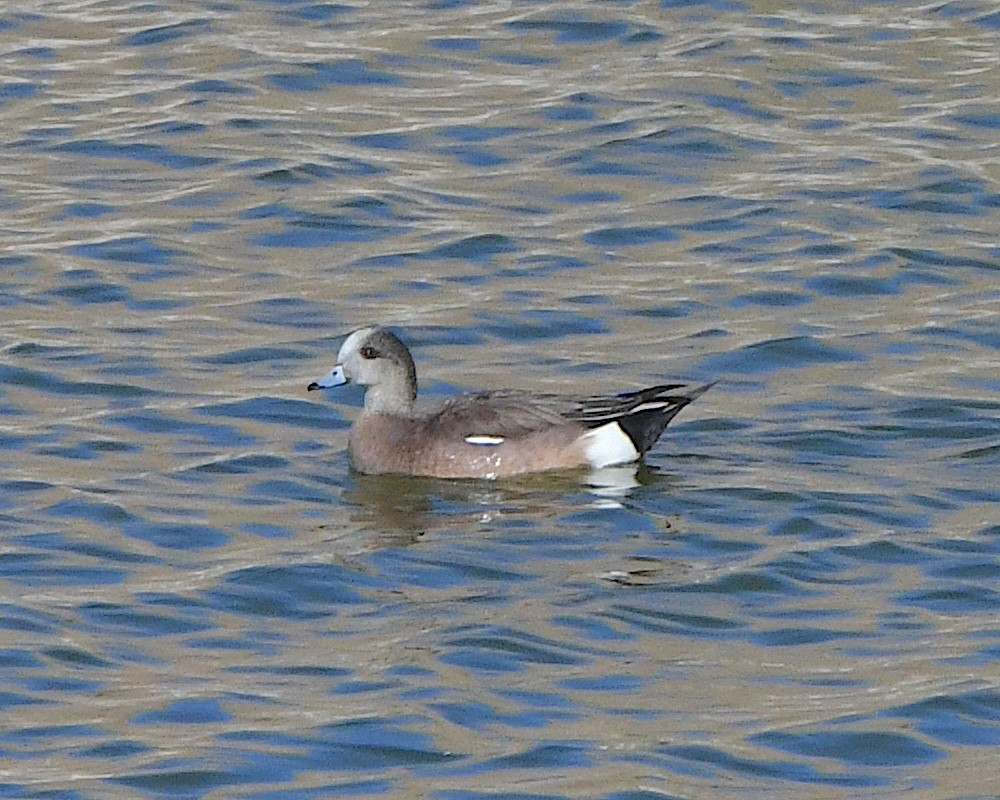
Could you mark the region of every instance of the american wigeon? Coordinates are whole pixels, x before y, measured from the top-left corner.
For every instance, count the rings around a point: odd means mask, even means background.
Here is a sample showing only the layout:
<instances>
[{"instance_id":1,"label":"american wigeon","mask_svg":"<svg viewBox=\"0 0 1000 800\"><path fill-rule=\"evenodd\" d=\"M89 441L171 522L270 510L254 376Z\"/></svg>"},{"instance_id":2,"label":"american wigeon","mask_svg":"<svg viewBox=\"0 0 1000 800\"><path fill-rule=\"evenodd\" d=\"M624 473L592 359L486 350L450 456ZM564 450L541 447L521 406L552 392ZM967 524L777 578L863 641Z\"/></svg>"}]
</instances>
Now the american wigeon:
<instances>
[{"instance_id":1,"label":"american wigeon","mask_svg":"<svg viewBox=\"0 0 1000 800\"><path fill-rule=\"evenodd\" d=\"M676 414L712 385L667 384L615 395L575 396L508 390L469 393L450 398L429 414L416 414L417 381L415 366L408 348L389 330L376 326L356 330L341 346L336 366L324 377L306 387L311 391L353 382L365 387L364 409L352 426L349 439L349 463L359 472L371 474L391 473L449 478L495 478L539 471L589 466L595 468L637 461L656 441Z\"/></svg>"}]
</instances>

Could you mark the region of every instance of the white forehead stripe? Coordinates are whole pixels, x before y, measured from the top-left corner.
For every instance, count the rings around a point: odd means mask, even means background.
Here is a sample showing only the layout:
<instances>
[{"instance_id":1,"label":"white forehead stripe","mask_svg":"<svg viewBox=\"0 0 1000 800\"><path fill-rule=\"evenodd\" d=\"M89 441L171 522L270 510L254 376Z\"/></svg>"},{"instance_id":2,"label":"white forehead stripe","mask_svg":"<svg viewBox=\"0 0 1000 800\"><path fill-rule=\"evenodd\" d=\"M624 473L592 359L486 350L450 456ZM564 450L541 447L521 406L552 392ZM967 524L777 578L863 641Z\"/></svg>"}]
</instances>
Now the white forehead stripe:
<instances>
[{"instance_id":1,"label":"white forehead stripe","mask_svg":"<svg viewBox=\"0 0 1000 800\"><path fill-rule=\"evenodd\" d=\"M347 359L348 355L359 350L365 340L370 336L374 329L369 327L358 330L349 335L342 345L339 351L337 361L342 364Z\"/></svg>"},{"instance_id":2,"label":"white forehead stripe","mask_svg":"<svg viewBox=\"0 0 1000 800\"><path fill-rule=\"evenodd\" d=\"M464 441L469 444L478 445L495 446L501 444L506 440L502 436L482 435L471 435L464 438Z\"/></svg>"}]
</instances>

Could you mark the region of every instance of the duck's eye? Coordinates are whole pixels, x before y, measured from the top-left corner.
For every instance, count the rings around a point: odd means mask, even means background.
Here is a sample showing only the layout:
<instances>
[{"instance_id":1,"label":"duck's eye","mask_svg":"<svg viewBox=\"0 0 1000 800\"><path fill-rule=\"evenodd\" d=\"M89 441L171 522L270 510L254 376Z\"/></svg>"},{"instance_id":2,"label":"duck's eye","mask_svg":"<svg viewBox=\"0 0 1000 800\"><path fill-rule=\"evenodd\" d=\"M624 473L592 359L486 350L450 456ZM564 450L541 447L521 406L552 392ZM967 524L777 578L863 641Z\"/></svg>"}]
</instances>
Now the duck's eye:
<instances>
[{"instance_id":1,"label":"duck's eye","mask_svg":"<svg viewBox=\"0 0 1000 800\"><path fill-rule=\"evenodd\" d=\"M379 355L377 350L373 347L369 346L365 346L360 349L360 355L365 359L369 360L378 358Z\"/></svg>"}]
</instances>

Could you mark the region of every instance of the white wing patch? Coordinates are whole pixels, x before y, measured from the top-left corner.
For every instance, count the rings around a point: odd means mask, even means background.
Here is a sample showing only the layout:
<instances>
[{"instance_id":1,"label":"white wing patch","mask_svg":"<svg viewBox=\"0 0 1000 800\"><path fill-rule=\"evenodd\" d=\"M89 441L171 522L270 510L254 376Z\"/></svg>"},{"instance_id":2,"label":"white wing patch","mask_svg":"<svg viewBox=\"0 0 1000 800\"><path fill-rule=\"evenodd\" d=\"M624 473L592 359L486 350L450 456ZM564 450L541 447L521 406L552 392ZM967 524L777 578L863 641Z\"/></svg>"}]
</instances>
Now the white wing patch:
<instances>
[{"instance_id":1,"label":"white wing patch","mask_svg":"<svg viewBox=\"0 0 1000 800\"><path fill-rule=\"evenodd\" d=\"M630 439L615 421L587 432L582 438L585 443L585 455L591 467L596 469L611 465L628 463L637 460L640 455Z\"/></svg>"},{"instance_id":2,"label":"white wing patch","mask_svg":"<svg viewBox=\"0 0 1000 800\"><path fill-rule=\"evenodd\" d=\"M655 400L641 404L628 412L628 414L634 414L646 411L662 410L672 404L670 402L661 400Z\"/></svg>"},{"instance_id":3,"label":"white wing patch","mask_svg":"<svg viewBox=\"0 0 1000 800\"><path fill-rule=\"evenodd\" d=\"M505 438L501 436L485 435L471 435L464 438L464 441L469 444L476 445L494 446L502 444L505 440Z\"/></svg>"}]
</instances>

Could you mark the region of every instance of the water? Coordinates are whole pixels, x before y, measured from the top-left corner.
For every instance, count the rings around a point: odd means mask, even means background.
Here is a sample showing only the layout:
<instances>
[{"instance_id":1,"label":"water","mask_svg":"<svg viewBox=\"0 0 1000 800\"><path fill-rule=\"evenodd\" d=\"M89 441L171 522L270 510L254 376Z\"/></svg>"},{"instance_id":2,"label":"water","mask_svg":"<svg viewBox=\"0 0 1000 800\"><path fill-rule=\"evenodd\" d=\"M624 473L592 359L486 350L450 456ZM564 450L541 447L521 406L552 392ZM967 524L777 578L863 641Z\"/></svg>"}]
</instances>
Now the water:
<instances>
[{"instance_id":1,"label":"water","mask_svg":"<svg viewBox=\"0 0 1000 800\"><path fill-rule=\"evenodd\" d=\"M1000 778L1000 571L997 232L1000 228L998 13L990 3L793 5L729 4L384 4L87 2L0 11L2 134L0 424L0 796L27 798L425 796L439 798L991 797ZM375 320L395 325L414 350L425 395L508 385L557 391L623 391L671 377L721 382L677 419L624 492L591 487L582 475L546 475L498 484L359 477L348 472L344 447L357 392L316 399L304 386L330 367L342 334Z\"/></svg>"}]
</instances>

